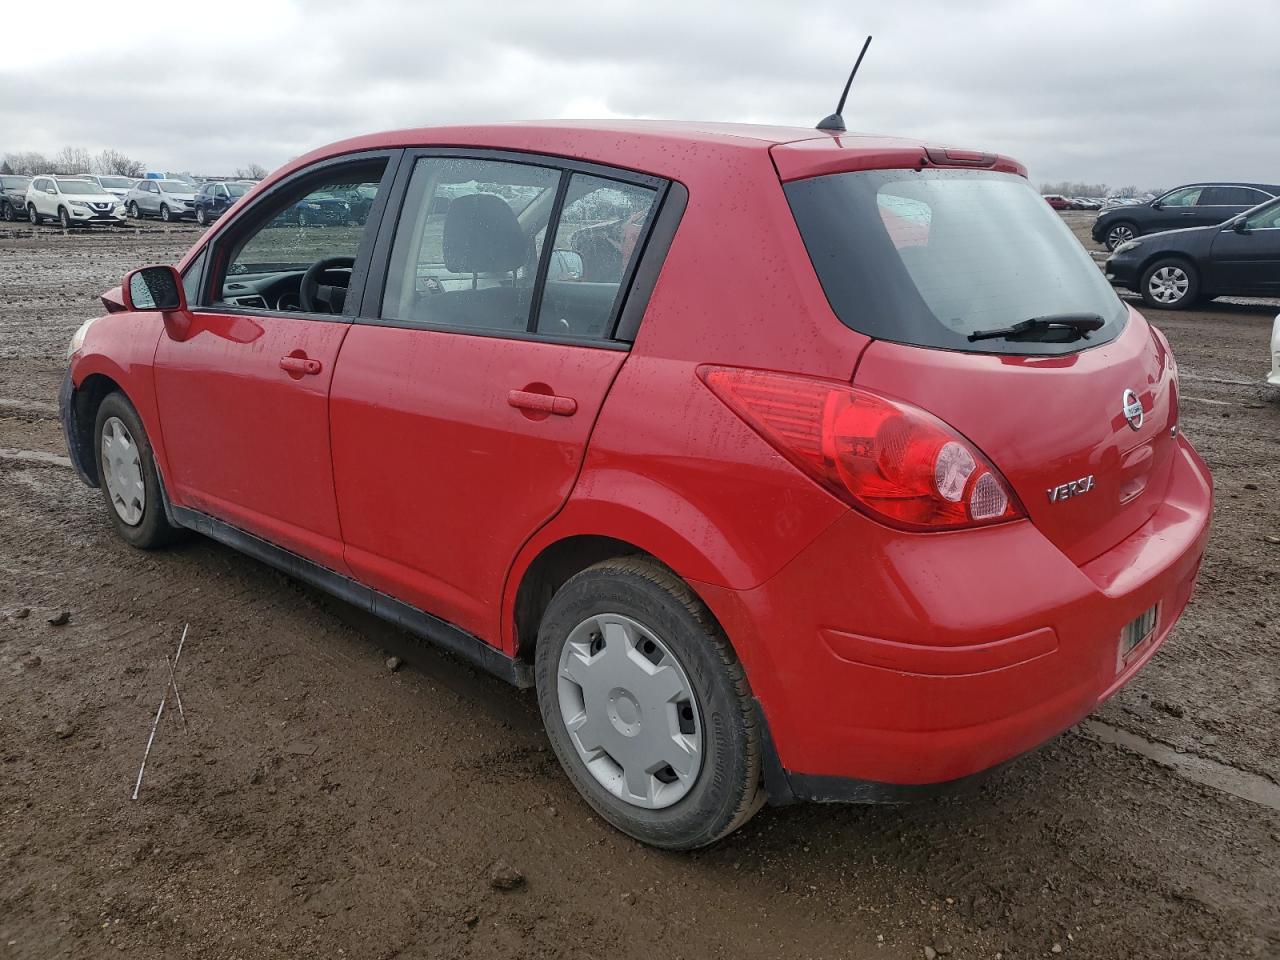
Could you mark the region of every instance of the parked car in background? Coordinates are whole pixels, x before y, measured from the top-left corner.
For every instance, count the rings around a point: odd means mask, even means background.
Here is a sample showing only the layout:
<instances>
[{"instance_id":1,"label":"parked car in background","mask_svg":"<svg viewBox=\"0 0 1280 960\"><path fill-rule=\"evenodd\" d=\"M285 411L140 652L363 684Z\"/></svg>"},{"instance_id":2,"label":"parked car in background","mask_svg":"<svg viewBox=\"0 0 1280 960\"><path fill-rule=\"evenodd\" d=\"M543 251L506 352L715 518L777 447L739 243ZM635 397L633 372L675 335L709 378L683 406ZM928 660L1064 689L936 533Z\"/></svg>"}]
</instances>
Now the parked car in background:
<instances>
[{"instance_id":1,"label":"parked car in background","mask_svg":"<svg viewBox=\"0 0 1280 960\"><path fill-rule=\"evenodd\" d=\"M127 210L130 217L137 219L153 216L167 222L194 216L195 188L181 180L149 178L138 181L130 190L126 199Z\"/></svg>"},{"instance_id":2,"label":"parked car in background","mask_svg":"<svg viewBox=\"0 0 1280 960\"><path fill-rule=\"evenodd\" d=\"M46 219L56 219L65 230L75 224L102 223L121 223L125 217L125 210L119 199L108 193L95 183L85 179L49 175L33 178L27 190L26 205L28 220L37 226Z\"/></svg>"},{"instance_id":3,"label":"parked car in background","mask_svg":"<svg viewBox=\"0 0 1280 960\"><path fill-rule=\"evenodd\" d=\"M1108 250L1136 237L1165 230L1220 224L1273 197L1280 196L1280 186L1251 183L1222 182L1191 184L1178 187L1146 202L1136 202L1102 211L1094 223L1091 231L1094 241L1105 245Z\"/></svg>"},{"instance_id":4,"label":"parked car in background","mask_svg":"<svg viewBox=\"0 0 1280 960\"><path fill-rule=\"evenodd\" d=\"M1270 345L1271 349L1272 366L1269 374L1266 379L1269 384L1280 387L1280 313L1274 320Z\"/></svg>"},{"instance_id":5,"label":"parked car in background","mask_svg":"<svg viewBox=\"0 0 1280 960\"><path fill-rule=\"evenodd\" d=\"M1280 197L1260 205L1222 224L1157 233L1126 241L1115 248L1105 265L1106 276L1114 285L1140 293L1148 305L1163 309L1184 309L1202 300L1224 295L1280 297Z\"/></svg>"},{"instance_id":6,"label":"parked car in background","mask_svg":"<svg viewBox=\"0 0 1280 960\"><path fill-rule=\"evenodd\" d=\"M1010 157L817 130L627 121L552 122L394 131L345 141L286 165L200 239L179 265L137 269L73 337L59 406L71 461L121 538L137 548L156 548L188 528L209 535L412 630L515 684L533 687L552 748L584 800L618 830L666 849L700 848L735 830L768 800L900 800L1022 755L1077 722L1130 681L1163 644L1189 601L1210 529L1212 478L1177 423L1176 365L1165 337L1123 301ZM282 216L352 190L374 200L360 229Z\"/></svg>"},{"instance_id":7,"label":"parked car in background","mask_svg":"<svg viewBox=\"0 0 1280 960\"><path fill-rule=\"evenodd\" d=\"M31 181L31 177L16 175L0 175L0 219L11 222L26 217L26 193Z\"/></svg>"},{"instance_id":8,"label":"parked car in background","mask_svg":"<svg viewBox=\"0 0 1280 960\"><path fill-rule=\"evenodd\" d=\"M1044 195L1045 200L1054 210L1067 210L1074 209L1074 205L1072 201L1065 197L1060 195Z\"/></svg>"},{"instance_id":9,"label":"parked car in background","mask_svg":"<svg viewBox=\"0 0 1280 960\"><path fill-rule=\"evenodd\" d=\"M194 198L193 207L196 222L203 226L216 220L251 189L251 185L233 181L207 182L200 187Z\"/></svg>"},{"instance_id":10,"label":"parked car in background","mask_svg":"<svg viewBox=\"0 0 1280 960\"><path fill-rule=\"evenodd\" d=\"M135 178L113 175L86 175L82 177L96 183L104 190L120 199L121 201L125 201L129 192L137 181Z\"/></svg>"}]
</instances>

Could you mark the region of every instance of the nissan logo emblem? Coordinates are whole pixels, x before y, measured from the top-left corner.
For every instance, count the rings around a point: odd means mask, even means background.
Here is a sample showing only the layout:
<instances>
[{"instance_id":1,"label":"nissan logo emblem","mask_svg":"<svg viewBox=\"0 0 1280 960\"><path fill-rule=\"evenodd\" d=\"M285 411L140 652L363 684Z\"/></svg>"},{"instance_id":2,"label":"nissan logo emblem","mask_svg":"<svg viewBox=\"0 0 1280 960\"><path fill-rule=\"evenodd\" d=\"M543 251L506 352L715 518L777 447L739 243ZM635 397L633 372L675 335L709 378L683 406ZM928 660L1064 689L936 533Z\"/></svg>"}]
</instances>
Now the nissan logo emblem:
<instances>
[{"instance_id":1,"label":"nissan logo emblem","mask_svg":"<svg viewBox=\"0 0 1280 960\"><path fill-rule=\"evenodd\" d=\"M1130 427L1135 431L1141 430L1144 420L1144 413L1142 405L1136 393L1131 389L1125 389L1122 398L1122 412Z\"/></svg>"}]
</instances>

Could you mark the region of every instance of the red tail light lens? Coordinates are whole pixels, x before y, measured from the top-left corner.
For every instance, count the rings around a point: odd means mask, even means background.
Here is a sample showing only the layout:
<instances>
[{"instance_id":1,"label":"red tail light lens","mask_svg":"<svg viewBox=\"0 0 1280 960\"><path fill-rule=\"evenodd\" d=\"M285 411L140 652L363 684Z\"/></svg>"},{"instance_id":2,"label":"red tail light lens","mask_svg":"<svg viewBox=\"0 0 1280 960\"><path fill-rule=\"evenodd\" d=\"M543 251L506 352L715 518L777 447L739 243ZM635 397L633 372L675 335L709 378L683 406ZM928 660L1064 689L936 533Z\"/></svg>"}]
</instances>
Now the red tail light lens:
<instances>
[{"instance_id":1,"label":"red tail light lens","mask_svg":"<svg viewBox=\"0 0 1280 960\"><path fill-rule=\"evenodd\" d=\"M1021 517L1025 514L1005 481L980 451L939 419L912 405L852 386L798 376L722 367L703 367L698 371L706 386L794 465L854 508L899 528L928 531L985 525Z\"/></svg>"}]
</instances>

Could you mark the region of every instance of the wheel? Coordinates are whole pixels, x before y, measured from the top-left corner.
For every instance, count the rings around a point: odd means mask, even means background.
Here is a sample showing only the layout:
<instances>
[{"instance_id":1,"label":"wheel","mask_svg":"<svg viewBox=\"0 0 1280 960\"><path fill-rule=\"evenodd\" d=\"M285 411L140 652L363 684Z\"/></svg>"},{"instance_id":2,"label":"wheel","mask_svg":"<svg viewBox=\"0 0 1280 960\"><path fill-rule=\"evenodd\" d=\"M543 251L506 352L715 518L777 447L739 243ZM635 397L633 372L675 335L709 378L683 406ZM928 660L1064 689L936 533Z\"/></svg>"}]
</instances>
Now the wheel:
<instances>
[{"instance_id":1,"label":"wheel","mask_svg":"<svg viewBox=\"0 0 1280 960\"><path fill-rule=\"evenodd\" d=\"M43 217L37 210L33 202L28 202L27 206L28 218L29 222L33 225L40 225L43 221Z\"/></svg>"},{"instance_id":2,"label":"wheel","mask_svg":"<svg viewBox=\"0 0 1280 960\"><path fill-rule=\"evenodd\" d=\"M300 227L306 227L310 226L311 221L306 211L300 208L297 215L297 222Z\"/></svg>"},{"instance_id":3,"label":"wheel","mask_svg":"<svg viewBox=\"0 0 1280 960\"><path fill-rule=\"evenodd\" d=\"M204 207L198 207L196 213L196 220L199 226L207 226L208 222Z\"/></svg>"},{"instance_id":4,"label":"wheel","mask_svg":"<svg viewBox=\"0 0 1280 960\"><path fill-rule=\"evenodd\" d=\"M14 222L16 219L16 215L11 204L7 202L0 204L0 212L2 212L3 218L6 222Z\"/></svg>"},{"instance_id":5,"label":"wheel","mask_svg":"<svg viewBox=\"0 0 1280 960\"><path fill-rule=\"evenodd\" d=\"M164 222L169 223L172 219L170 210L166 204L161 204L160 209L160 219Z\"/></svg>"},{"instance_id":6,"label":"wheel","mask_svg":"<svg viewBox=\"0 0 1280 960\"><path fill-rule=\"evenodd\" d=\"M135 200L129 203L127 210L127 214L132 219L141 219L139 208Z\"/></svg>"},{"instance_id":7,"label":"wheel","mask_svg":"<svg viewBox=\"0 0 1280 960\"><path fill-rule=\"evenodd\" d=\"M574 786L607 822L642 842L667 849L688 850L711 844L744 824L762 805L760 732L744 672L719 626L683 581L653 560L632 557L603 561L575 575L556 592L540 624L535 660L535 677L540 710L553 749Z\"/></svg>"},{"instance_id":8,"label":"wheel","mask_svg":"<svg viewBox=\"0 0 1280 960\"><path fill-rule=\"evenodd\" d=\"M1137 236L1137 229L1133 223L1121 221L1113 224L1106 234L1105 247L1110 251L1115 249L1118 245L1133 239Z\"/></svg>"},{"instance_id":9,"label":"wheel","mask_svg":"<svg viewBox=\"0 0 1280 960\"><path fill-rule=\"evenodd\" d=\"M1145 302L1150 306L1162 309L1183 309L1194 304L1199 296L1199 284L1197 272L1191 264L1180 259L1164 258L1153 263L1144 272L1141 283L1141 293Z\"/></svg>"},{"instance_id":10,"label":"wheel","mask_svg":"<svg viewBox=\"0 0 1280 960\"><path fill-rule=\"evenodd\" d=\"M72 222L67 207L58 207L58 219L61 226L64 230L70 229Z\"/></svg>"},{"instance_id":11,"label":"wheel","mask_svg":"<svg viewBox=\"0 0 1280 960\"><path fill-rule=\"evenodd\" d=\"M165 513L161 489L150 445L140 420L132 405L123 394L114 391L104 399L99 408L95 423L98 478L108 513L118 534L131 545L141 549L151 549L174 541L180 531L169 523Z\"/></svg>"}]
</instances>

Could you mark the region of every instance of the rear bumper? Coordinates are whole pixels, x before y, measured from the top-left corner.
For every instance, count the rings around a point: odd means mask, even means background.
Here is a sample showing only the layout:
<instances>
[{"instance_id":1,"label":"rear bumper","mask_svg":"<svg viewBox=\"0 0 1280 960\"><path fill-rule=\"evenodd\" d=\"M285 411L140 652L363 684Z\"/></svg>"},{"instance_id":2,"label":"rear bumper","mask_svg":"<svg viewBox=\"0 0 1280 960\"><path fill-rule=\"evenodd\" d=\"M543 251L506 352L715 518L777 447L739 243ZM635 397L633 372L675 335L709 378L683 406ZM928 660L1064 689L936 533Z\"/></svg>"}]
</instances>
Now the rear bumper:
<instances>
[{"instance_id":1,"label":"rear bumper","mask_svg":"<svg viewBox=\"0 0 1280 960\"><path fill-rule=\"evenodd\" d=\"M1100 557L1078 568L1026 521L955 534L896 534L852 513L839 520L778 575L755 590L736 592L698 585L740 650L776 751L774 798L898 801L928 787L968 778L1030 751L1082 719L1129 681L1164 642L1190 597L1209 531L1212 491L1210 474L1190 445L1180 439L1168 493L1161 507L1142 528ZM1158 622L1151 636L1121 658L1118 640L1123 626L1158 604Z\"/></svg>"}]
</instances>

